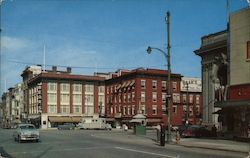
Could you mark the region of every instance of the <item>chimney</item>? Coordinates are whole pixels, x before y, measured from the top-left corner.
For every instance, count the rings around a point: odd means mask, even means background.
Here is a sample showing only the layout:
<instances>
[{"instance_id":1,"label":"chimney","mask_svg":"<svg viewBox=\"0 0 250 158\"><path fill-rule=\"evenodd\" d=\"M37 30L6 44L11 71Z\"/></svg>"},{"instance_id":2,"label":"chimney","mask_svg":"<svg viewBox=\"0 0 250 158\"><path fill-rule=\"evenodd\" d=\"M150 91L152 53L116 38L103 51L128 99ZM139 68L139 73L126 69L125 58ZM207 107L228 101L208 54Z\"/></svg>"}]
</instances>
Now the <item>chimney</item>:
<instances>
[{"instance_id":1,"label":"chimney","mask_svg":"<svg viewBox=\"0 0 250 158\"><path fill-rule=\"evenodd\" d=\"M57 71L57 66L52 66L52 71L55 72Z\"/></svg>"},{"instance_id":2,"label":"chimney","mask_svg":"<svg viewBox=\"0 0 250 158\"><path fill-rule=\"evenodd\" d=\"M67 67L67 73L71 73L71 67Z\"/></svg>"}]
</instances>

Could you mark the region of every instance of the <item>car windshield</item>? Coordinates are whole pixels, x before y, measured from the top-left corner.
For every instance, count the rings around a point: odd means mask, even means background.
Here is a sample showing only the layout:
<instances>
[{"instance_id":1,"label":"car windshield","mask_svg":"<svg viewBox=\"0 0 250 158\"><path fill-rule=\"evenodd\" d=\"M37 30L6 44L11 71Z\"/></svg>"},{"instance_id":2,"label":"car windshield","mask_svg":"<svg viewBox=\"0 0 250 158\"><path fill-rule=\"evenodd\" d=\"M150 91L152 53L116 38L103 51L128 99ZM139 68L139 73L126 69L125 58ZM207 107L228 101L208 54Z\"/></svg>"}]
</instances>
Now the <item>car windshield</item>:
<instances>
[{"instance_id":1,"label":"car windshield","mask_svg":"<svg viewBox=\"0 0 250 158\"><path fill-rule=\"evenodd\" d=\"M23 125L19 127L22 129L35 129L35 127L31 125Z\"/></svg>"}]
</instances>

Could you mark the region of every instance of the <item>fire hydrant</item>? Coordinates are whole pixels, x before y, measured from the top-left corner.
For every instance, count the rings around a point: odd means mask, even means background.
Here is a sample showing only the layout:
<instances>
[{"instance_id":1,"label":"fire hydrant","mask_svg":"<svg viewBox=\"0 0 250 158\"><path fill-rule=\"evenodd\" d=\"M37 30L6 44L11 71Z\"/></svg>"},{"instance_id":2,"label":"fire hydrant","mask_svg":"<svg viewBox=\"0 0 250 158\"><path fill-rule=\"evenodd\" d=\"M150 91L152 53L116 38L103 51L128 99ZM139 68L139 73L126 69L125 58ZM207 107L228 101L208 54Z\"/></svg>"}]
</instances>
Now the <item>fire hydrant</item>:
<instances>
[{"instance_id":1,"label":"fire hydrant","mask_svg":"<svg viewBox=\"0 0 250 158\"><path fill-rule=\"evenodd\" d=\"M178 129L176 132L176 144L179 144L180 140L180 135Z\"/></svg>"}]
</instances>

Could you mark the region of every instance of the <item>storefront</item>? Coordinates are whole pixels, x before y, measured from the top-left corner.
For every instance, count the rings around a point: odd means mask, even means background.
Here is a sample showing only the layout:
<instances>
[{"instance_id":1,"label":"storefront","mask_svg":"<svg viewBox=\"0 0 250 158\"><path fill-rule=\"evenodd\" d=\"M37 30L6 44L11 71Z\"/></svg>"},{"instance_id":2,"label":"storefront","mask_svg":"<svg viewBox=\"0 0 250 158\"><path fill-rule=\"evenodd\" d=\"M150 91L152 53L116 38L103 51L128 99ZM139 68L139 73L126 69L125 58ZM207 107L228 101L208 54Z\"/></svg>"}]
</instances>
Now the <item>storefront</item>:
<instances>
[{"instance_id":1,"label":"storefront","mask_svg":"<svg viewBox=\"0 0 250 158\"><path fill-rule=\"evenodd\" d=\"M222 123L222 132L223 132L228 136L242 138L250 138L250 100L246 101L229 101L217 102L216 105L217 107L221 107L221 109L222 110L218 111L219 115L218 121Z\"/></svg>"}]
</instances>

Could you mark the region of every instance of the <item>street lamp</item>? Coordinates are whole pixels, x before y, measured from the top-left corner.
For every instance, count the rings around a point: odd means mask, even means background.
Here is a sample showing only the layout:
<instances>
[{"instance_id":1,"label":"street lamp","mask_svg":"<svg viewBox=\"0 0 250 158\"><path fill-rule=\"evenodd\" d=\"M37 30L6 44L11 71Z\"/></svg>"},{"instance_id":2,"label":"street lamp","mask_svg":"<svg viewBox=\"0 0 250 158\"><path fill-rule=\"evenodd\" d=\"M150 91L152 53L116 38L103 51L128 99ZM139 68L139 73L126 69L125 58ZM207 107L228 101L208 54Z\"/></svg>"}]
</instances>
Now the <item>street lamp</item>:
<instances>
[{"instance_id":1,"label":"street lamp","mask_svg":"<svg viewBox=\"0 0 250 158\"><path fill-rule=\"evenodd\" d=\"M149 54L151 53L153 49L157 50L162 53L165 57L167 62L168 80L168 91L167 98L168 102L167 103L168 115L168 125L167 142L170 143L171 141L171 110L171 92L171 72L170 55L170 26L169 28L170 20L170 12L167 12L165 19L166 21L167 26L168 40L167 49L167 53L162 50L158 48L150 47L150 45L147 49L147 53Z\"/></svg>"}]
</instances>

